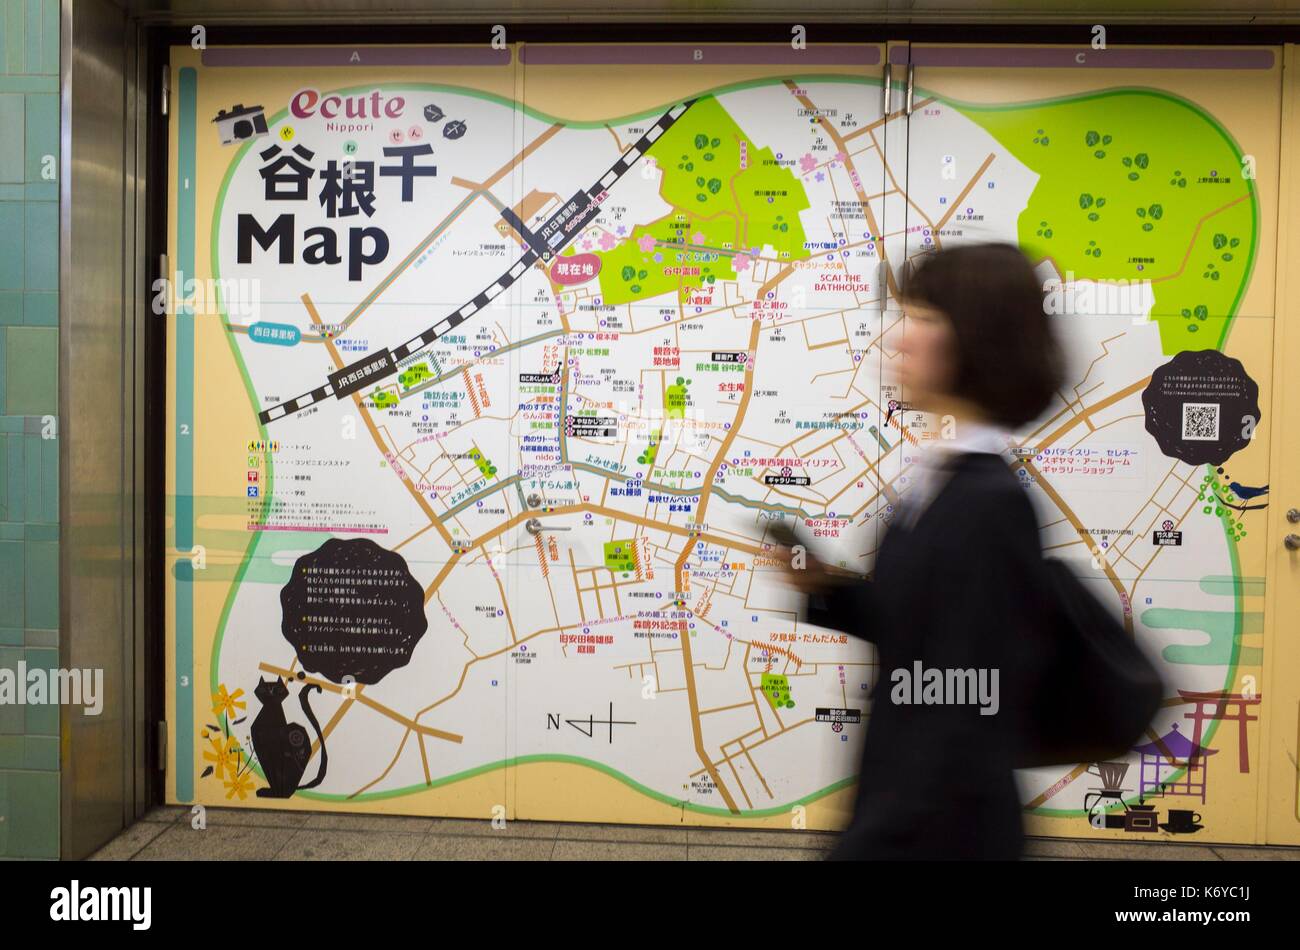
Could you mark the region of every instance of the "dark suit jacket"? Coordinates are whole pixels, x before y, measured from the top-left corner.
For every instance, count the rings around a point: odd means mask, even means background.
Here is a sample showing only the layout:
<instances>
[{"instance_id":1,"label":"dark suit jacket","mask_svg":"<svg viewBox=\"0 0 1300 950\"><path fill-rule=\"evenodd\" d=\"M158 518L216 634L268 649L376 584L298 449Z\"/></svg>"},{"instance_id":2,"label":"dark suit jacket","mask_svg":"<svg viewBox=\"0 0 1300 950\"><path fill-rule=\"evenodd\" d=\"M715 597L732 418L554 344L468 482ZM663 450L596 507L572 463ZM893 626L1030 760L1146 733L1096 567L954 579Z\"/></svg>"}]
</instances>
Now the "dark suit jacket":
<instances>
[{"instance_id":1,"label":"dark suit jacket","mask_svg":"<svg viewBox=\"0 0 1300 950\"><path fill-rule=\"evenodd\" d=\"M1028 497L1004 459L989 453L956 454L949 464L951 476L910 529L891 523L878 552L872 580L843 583L809 599L808 620L874 642L879 665L871 676L872 702L862 754L854 816L831 858L914 859L966 858L1015 859L1022 849L1021 807L1013 775L1018 700L1029 672L1018 663L1033 614L1033 578L1041 553L1036 517ZM997 670L1000 705L995 715L981 715L978 703L931 705L894 703L895 669L913 674L918 660L924 670Z\"/></svg>"}]
</instances>

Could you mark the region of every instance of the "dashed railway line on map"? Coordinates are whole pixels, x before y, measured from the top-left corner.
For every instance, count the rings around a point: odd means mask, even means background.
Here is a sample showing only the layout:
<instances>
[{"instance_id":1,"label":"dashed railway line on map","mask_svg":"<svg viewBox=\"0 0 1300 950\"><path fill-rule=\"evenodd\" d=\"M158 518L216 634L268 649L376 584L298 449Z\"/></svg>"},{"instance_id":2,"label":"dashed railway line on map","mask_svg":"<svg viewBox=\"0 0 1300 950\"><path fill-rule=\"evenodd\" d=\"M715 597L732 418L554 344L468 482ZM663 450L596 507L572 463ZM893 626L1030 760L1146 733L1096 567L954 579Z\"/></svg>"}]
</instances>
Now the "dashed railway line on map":
<instances>
[{"instance_id":1,"label":"dashed railway line on map","mask_svg":"<svg viewBox=\"0 0 1300 950\"><path fill-rule=\"evenodd\" d=\"M579 191L538 228L530 229L508 207L502 210L502 216L527 244L529 248L509 269L467 303L418 335L395 348L375 351L329 375L324 384L304 394L258 413L263 425L283 419L333 396L342 399L363 388L397 372L399 363L456 328L508 289L539 260L545 262L559 254L597 213L613 185L644 157L649 148L694 104L695 100L687 100L668 110L590 187Z\"/></svg>"}]
</instances>

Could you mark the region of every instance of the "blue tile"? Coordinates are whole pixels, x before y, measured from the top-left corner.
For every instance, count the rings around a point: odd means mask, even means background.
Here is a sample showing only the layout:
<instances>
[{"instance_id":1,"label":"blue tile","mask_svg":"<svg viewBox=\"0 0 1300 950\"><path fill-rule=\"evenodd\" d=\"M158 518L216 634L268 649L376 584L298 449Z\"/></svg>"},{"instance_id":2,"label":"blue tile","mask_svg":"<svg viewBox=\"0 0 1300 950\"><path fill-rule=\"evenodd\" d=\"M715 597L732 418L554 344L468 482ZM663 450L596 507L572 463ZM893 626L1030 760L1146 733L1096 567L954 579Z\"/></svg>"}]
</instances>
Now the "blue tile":
<instances>
[{"instance_id":1,"label":"blue tile","mask_svg":"<svg viewBox=\"0 0 1300 950\"><path fill-rule=\"evenodd\" d=\"M25 294L19 291L0 291L0 326L19 325L25 323Z\"/></svg>"},{"instance_id":2,"label":"blue tile","mask_svg":"<svg viewBox=\"0 0 1300 950\"><path fill-rule=\"evenodd\" d=\"M12 75L27 73L25 49L25 5L21 2L7 1L4 6L5 27L4 32L5 62L5 72Z\"/></svg>"},{"instance_id":3,"label":"blue tile","mask_svg":"<svg viewBox=\"0 0 1300 950\"><path fill-rule=\"evenodd\" d=\"M29 326L58 326L58 293L34 291L23 294L23 322Z\"/></svg>"},{"instance_id":4,"label":"blue tile","mask_svg":"<svg viewBox=\"0 0 1300 950\"><path fill-rule=\"evenodd\" d=\"M58 290L58 204L53 202L28 202L24 204L25 212L26 267L25 272L25 290Z\"/></svg>"},{"instance_id":5,"label":"blue tile","mask_svg":"<svg viewBox=\"0 0 1300 950\"><path fill-rule=\"evenodd\" d=\"M27 72L36 73L43 71L42 13L40 0L26 0L26 11L25 22L26 28L25 45L27 65Z\"/></svg>"},{"instance_id":6,"label":"blue tile","mask_svg":"<svg viewBox=\"0 0 1300 950\"><path fill-rule=\"evenodd\" d=\"M0 545L0 627L25 627L25 542L2 541Z\"/></svg>"},{"instance_id":7,"label":"blue tile","mask_svg":"<svg viewBox=\"0 0 1300 950\"><path fill-rule=\"evenodd\" d=\"M48 703L40 705L29 705L25 707L25 735L57 736L59 732L59 722L60 708L57 703ZM28 669L56 670L59 666L57 649L36 648L28 647L24 651L24 658Z\"/></svg>"},{"instance_id":8,"label":"blue tile","mask_svg":"<svg viewBox=\"0 0 1300 950\"><path fill-rule=\"evenodd\" d=\"M53 540L57 540L57 523L59 519L59 491L60 479L59 446L58 440L41 438L40 442L43 459L42 467L47 480L44 486L45 503L44 507L45 521L55 525ZM38 536L33 531L31 538Z\"/></svg>"},{"instance_id":9,"label":"blue tile","mask_svg":"<svg viewBox=\"0 0 1300 950\"><path fill-rule=\"evenodd\" d=\"M59 601L58 546L57 542L27 540L25 544L26 562L25 595L25 627L55 629L59 628Z\"/></svg>"},{"instance_id":10,"label":"blue tile","mask_svg":"<svg viewBox=\"0 0 1300 950\"><path fill-rule=\"evenodd\" d=\"M6 819L0 826L0 856L11 858L34 858L57 859L59 855L60 793L59 781L60 777L58 771L0 770L0 812Z\"/></svg>"},{"instance_id":11,"label":"blue tile","mask_svg":"<svg viewBox=\"0 0 1300 950\"><path fill-rule=\"evenodd\" d=\"M41 69L42 73L55 76L59 74L61 17L59 0L42 0L42 39L43 43Z\"/></svg>"},{"instance_id":12,"label":"blue tile","mask_svg":"<svg viewBox=\"0 0 1300 950\"><path fill-rule=\"evenodd\" d=\"M42 458L38 439L26 433L22 438L23 443L25 491L24 497L26 510L23 521L28 522L45 522L43 504L44 496L41 466Z\"/></svg>"},{"instance_id":13,"label":"blue tile","mask_svg":"<svg viewBox=\"0 0 1300 950\"><path fill-rule=\"evenodd\" d=\"M24 739L25 750L23 766L27 770L50 771L57 771L59 767L59 738L55 736L29 736Z\"/></svg>"},{"instance_id":14,"label":"blue tile","mask_svg":"<svg viewBox=\"0 0 1300 950\"><path fill-rule=\"evenodd\" d=\"M24 454L24 436L16 434L5 434L4 439L6 444L5 459L6 468L4 509L1 515L8 521L25 521L27 509L26 500L26 484Z\"/></svg>"},{"instance_id":15,"label":"blue tile","mask_svg":"<svg viewBox=\"0 0 1300 950\"><path fill-rule=\"evenodd\" d=\"M24 631L24 638L26 647L37 647L58 650L60 643L59 630L43 630L30 628Z\"/></svg>"},{"instance_id":16,"label":"blue tile","mask_svg":"<svg viewBox=\"0 0 1300 950\"><path fill-rule=\"evenodd\" d=\"M24 653L24 659L28 670L36 669L48 671L57 670L59 666L57 650L41 648L25 648Z\"/></svg>"},{"instance_id":17,"label":"blue tile","mask_svg":"<svg viewBox=\"0 0 1300 950\"><path fill-rule=\"evenodd\" d=\"M25 97L20 94L0 94L0 129L4 130L0 138L0 183L20 183L25 181L24 119L25 105Z\"/></svg>"},{"instance_id":18,"label":"blue tile","mask_svg":"<svg viewBox=\"0 0 1300 950\"><path fill-rule=\"evenodd\" d=\"M15 704L0 704L0 735L22 735L25 730L25 707ZM0 669L5 669L17 674L19 662L23 660L25 653L22 647L15 648L0 646Z\"/></svg>"},{"instance_id":19,"label":"blue tile","mask_svg":"<svg viewBox=\"0 0 1300 950\"><path fill-rule=\"evenodd\" d=\"M42 416L56 413L58 405L58 328L24 326L2 328L6 337L5 350L5 412L12 415Z\"/></svg>"},{"instance_id":20,"label":"blue tile","mask_svg":"<svg viewBox=\"0 0 1300 950\"><path fill-rule=\"evenodd\" d=\"M44 704L42 705L30 705L23 707L25 711L25 717L23 729L25 735L46 736L58 736L59 728L61 707L56 704Z\"/></svg>"},{"instance_id":21,"label":"blue tile","mask_svg":"<svg viewBox=\"0 0 1300 950\"><path fill-rule=\"evenodd\" d=\"M55 94L34 94L26 95L26 111L25 178L26 182L52 182L57 180L59 145L59 96ZM45 177L44 171L47 166L46 156L53 160L48 164L56 178ZM0 178L6 182L12 179Z\"/></svg>"},{"instance_id":22,"label":"blue tile","mask_svg":"<svg viewBox=\"0 0 1300 950\"><path fill-rule=\"evenodd\" d=\"M17 92L21 93L38 92L57 93L59 89L59 76L0 75L0 92ZM0 34L0 43L4 37Z\"/></svg>"},{"instance_id":23,"label":"blue tile","mask_svg":"<svg viewBox=\"0 0 1300 950\"><path fill-rule=\"evenodd\" d=\"M21 525L24 540L34 540L59 541L59 526L55 523L42 523L26 522Z\"/></svg>"},{"instance_id":24,"label":"blue tile","mask_svg":"<svg viewBox=\"0 0 1300 950\"><path fill-rule=\"evenodd\" d=\"M24 204L19 202L0 202L0 290L25 290L24 215Z\"/></svg>"},{"instance_id":25,"label":"blue tile","mask_svg":"<svg viewBox=\"0 0 1300 950\"><path fill-rule=\"evenodd\" d=\"M51 447L58 448L54 440L43 439L40 435L25 435L26 475L26 496L27 510L24 521L49 524L57 520L57 503L58 481L57 465L51 466L52 457L58 453L49 451Z\"/></svg>"}]
</instances>

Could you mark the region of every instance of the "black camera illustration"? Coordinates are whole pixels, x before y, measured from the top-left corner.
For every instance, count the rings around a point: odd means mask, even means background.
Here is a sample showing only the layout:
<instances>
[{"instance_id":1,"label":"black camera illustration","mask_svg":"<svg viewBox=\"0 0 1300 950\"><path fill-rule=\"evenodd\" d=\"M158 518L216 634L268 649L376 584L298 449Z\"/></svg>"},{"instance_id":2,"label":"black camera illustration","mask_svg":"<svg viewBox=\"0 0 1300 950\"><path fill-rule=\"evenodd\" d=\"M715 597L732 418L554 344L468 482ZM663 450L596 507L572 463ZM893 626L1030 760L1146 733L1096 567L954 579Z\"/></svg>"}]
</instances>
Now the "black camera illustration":
<instances>
[{"instance_id":1,"label":"black camera illustration","mask_svg":"<svg viewBox=\"0 0 1300 950\"><path fill-rule=\"evenodd\" d=\"M265 135L269 132L262 105L246 107L241 104L236 104L229 110L222 110L212 121L217 124L218 133L223 145L229 145Z\"/></svg>"}]
</instances>

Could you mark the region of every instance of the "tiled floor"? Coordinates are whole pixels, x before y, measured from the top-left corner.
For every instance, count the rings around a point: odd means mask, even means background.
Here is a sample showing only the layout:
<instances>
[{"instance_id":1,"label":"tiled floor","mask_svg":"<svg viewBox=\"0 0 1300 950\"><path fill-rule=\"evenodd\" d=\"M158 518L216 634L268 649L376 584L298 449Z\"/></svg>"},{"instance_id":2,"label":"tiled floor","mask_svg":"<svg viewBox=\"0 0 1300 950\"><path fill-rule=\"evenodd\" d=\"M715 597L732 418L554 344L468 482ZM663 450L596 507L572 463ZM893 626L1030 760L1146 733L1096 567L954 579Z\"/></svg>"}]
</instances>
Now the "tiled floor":
<instances>
[{"instance_id":1,"label":"tiled floor","mask_svg":"<svg viewBox=\"0 0 1300 950\"><path fill-rule=\"evenodd\" d=\"M143 860L168 859L267 860L428 860L451 859L528 860L821 860L835 838L829 833L514 821L497 831L485 820L349 815L243 809L207 809L207 828L192 831L188 807L158 807L94 855L92 859ZM1034 838L1027 843L1027 860L1151 859L1156 860L1300 860L1300 848L1217 846L1175 843L1100 842Z\"/></svg>"}]
</instances>

